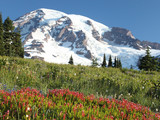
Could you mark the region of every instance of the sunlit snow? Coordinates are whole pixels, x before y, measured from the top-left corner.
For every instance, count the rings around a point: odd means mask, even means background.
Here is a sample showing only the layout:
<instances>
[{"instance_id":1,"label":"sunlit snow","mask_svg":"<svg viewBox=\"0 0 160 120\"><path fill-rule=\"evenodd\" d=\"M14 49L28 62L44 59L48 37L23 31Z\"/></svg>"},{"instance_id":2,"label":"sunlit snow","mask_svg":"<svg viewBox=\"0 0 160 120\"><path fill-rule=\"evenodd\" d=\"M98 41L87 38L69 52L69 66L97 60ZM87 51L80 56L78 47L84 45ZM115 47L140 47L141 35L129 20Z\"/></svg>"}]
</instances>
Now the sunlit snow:
<instances>
[{"instance_id":1,"label":"sunlit snow","mask_svg":"<svg viewBox=\"0 0 160 120\"><path fill-rule=\"evenodd\" d=\"M113 59L117 56L121 59L123 67L127 67L129 68L132 64L136 69L137 62L139 58L139 56L141 56L145 54L145 50L137 50L128 46L118 45L105 39L106 40L101 40L99 41L94 38L92 34L92 30L95 29L99 34L102 37L103 33L112 30L109 27L95 21L87 17L82 16L80 15L66 14L62 12L54 10L44 9L38 9L44 12L44 14L37 15L39 14L35 11L32 11L32 12L21 17L16 21L14 21L15 26L18 27L17 24L21 25L23 23L28 23L30 19L35 17L36 16L40 16L41 18L39 25L37 28L33 28L30 32L30 28L36 23L30 21L30 24L28 24L24 25L21 32L23 40L25 40L25 37L31 32L31 38L30 38L26 41L25 42L24 47L26 52L30 53L31 56L25 58L30 58L34 56L44 57L44 60L48 62L52 62L62 64L68 64L69 59L72 54L72 56L75 64L87 65L91 65L92 60L87 58L83 55L79 55L75 52L80 51L84 53L88 53L85 49L81 48L77 48L74 46L76 45L71 42L65 41L67 42L57 41L56 41L51 32L53 27L57 24L57 19L58 21L61 17L61 20L58 24L57 28L60 29L66 27L65 23L62 22L66 20L66 18L62 18L62 17L66 16L67 17L72 21L72 25L68 30L75 32L80 31L80 30L84 32L86 37L86 47L93 57L98 59L98 63L101 64L103 60L103 55L106 54L106 56L107 62L111 54ZM40 52L39 50L35 49L29 49L31 44L33 40L37 40L35 41L40 42L43 44L42 50L45 52ZM160 55L160 50L151 50L151 54L155 56L156 56ZM92 25L88 24L87 25L87 21L90 21ZM73 49L71 49L71 46L73 46Z\"/></svg>"}]
</instances>

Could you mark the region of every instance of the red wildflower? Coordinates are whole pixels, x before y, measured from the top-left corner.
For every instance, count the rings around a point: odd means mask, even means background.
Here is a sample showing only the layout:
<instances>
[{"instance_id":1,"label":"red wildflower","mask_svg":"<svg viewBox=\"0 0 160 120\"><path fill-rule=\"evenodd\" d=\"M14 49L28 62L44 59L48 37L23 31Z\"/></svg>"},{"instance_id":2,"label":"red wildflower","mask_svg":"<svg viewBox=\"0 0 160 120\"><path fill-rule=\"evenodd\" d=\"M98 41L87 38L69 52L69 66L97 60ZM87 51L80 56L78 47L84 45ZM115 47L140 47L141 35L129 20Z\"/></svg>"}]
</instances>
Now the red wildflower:
<instances>
[{"instance_id":1,"label":"red wildflower","mask_svg":"<svg viewBox=\"0 0 160 120\"><path fill-rule=\"evenodd\" d=\"M63 120L65 120L66 114L63 115Z\"/></svg>"},{"instance_id":2,"label":"red wildflower","mask_svg":"<svg viewBox=\"0 0 160 120\"><path fill-rule=\"evenodd\" d=\"M83 110L82 113L82 117L85 117L85 114Z\"/></svg>"}]
</instances>

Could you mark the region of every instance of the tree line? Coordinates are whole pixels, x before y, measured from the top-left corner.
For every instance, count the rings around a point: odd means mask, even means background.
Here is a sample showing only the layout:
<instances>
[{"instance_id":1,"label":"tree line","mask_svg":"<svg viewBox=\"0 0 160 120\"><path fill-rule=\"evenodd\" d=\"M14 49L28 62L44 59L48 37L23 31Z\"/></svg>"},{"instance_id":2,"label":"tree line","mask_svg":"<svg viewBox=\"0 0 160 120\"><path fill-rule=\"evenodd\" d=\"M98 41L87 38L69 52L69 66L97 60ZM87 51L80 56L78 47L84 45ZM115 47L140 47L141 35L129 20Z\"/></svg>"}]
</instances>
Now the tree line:
<instances>
[{"instance_id":1,"label":"tree line","mask_svg":"<svg viewBox=\"0 0 160 120\"><path fill-rule=\"evenodd\" d=\"M22 46L21 39L20 30L15 31L15 27L13 26L13 22L8 16L7 19L3 22L2 18L2 14L0 12L0 56L4 56L17 57L22 57L23 59L24 55L24 48Z\"/></svg>"},{"instance_id":2,"label":"tree line","mask_svg":"<svg viewBox=\"0 0 160 120\"><path fill-rule=\"evenodd\" d=\"M160 58L158 58L151 56L150 52L150 48L148 46L146 50L146 55L143 57L141 57L139 58L137 66L138 66L139 70L150 71L160 71ZM111 54L109 57L108 64L108 66L106 62L106 57L104 53L103 59L103 63L102 61L101 67L111 67L118 68L122 68L121 60L119 58L115 57L114 62L112 62L112 58ZM92 60L92 65L90 66L95 67L99 65L97 61L97 58L93 59ZM74 64L73 59L73 57L71 56L68 63L72 65ZM130 69L134 69L133 68L132 64Z\"/></svg>"},{"instance_id":3,"label":"tree line","mask_svg":"<svg viewBox=\"0 0 160 120\"><path fill-rule=\"evenodd\" d=\"M122 68L121 60L117 57L115 57L114 62L113 64L112 60L112 56L111 55L109 56L108 65L107 65L106 61L106 57L104 53L103 59L103 63L102 61L101 67L105 68L106 67L111 67L118 68ZM95 67L99 65L97 61L97 58L93 59L92 60L92 65L90 66ZM68 63L72 65L74 64L73 59L73 57L71 56Z\"/></svg>"}]
</instances>

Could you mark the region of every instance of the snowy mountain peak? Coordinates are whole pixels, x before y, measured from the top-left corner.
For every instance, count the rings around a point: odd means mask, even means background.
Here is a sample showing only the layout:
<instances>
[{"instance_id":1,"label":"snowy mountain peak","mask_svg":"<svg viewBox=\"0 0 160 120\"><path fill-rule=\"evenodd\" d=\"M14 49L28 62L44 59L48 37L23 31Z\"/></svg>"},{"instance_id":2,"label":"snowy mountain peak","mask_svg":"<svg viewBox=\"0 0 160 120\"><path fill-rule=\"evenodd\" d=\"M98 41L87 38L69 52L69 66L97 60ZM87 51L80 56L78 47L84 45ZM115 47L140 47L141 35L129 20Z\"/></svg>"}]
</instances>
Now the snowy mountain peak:
<instances>
[{"instance_id":1,"label":"snowy mountain peak","mask_svg":"<svg viewBox=\"0 0 160 120\"><path fill-rule=\"evenodd\" d=\"M103 58L103 54L105 53L108 60L110 54L114 57L117 56L121 59L123 67L136 66L136 63L139 57L145 53L145 47L148 45L155 49L160 49L160 45L158 44L142 42L137 39L132 35L131 31L121 28L116 27L110 28L87 17L81 16L82 15L67 14L59 11L42 8L28 13L14 21L15 28L20 28L23 42L25 50L25 58L36 58L44 60L49 62L62 63L67 64L70 57L72 54L75 64L90 65L93 58L97 58L99 63L101 63ZM159 55L160 50L152 50L153 55Z\"/></svg>"}]
</instances>

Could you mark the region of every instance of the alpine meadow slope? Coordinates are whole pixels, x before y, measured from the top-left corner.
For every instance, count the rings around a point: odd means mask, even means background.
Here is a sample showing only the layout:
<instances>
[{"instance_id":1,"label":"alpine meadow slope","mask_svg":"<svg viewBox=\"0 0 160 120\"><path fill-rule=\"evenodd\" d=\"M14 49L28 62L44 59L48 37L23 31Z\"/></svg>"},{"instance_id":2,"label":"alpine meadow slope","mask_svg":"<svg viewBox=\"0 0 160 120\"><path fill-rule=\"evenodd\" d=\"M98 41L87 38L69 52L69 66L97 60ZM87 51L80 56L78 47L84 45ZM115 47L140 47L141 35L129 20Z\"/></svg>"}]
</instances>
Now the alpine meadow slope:
<instances>
[{"instance_id":1,"label":"alpine meadow slope","mask_svg":"<svg viewBox=\"0 0 160 120\"><path fill-rule=\"evenodd\" d=\"M68 64L69 59L72 54L74 64L91 65L92 59L97 58L100 65L103 60L103 56L105 53L107 62L111 54L113 58L117 56L117 57L121 59L122 65L124 67L130 68L131 65L137 69L137 63L139 56L143 56L145 54L145 50L149 45L151 48L151 55L156 56L160 55L160 43L153 43L145 41L141 41L135 38L129 30L121 28L116 27L110 28L89 18L80 15L68 14L59 11L47 9L39 9L28 13L14 21L14 25L16 28L20 28L25 52L25 58L32 58L32 59L36 58L44 60L44 61L57 63Z\"/></svg>"}]
</instances>

